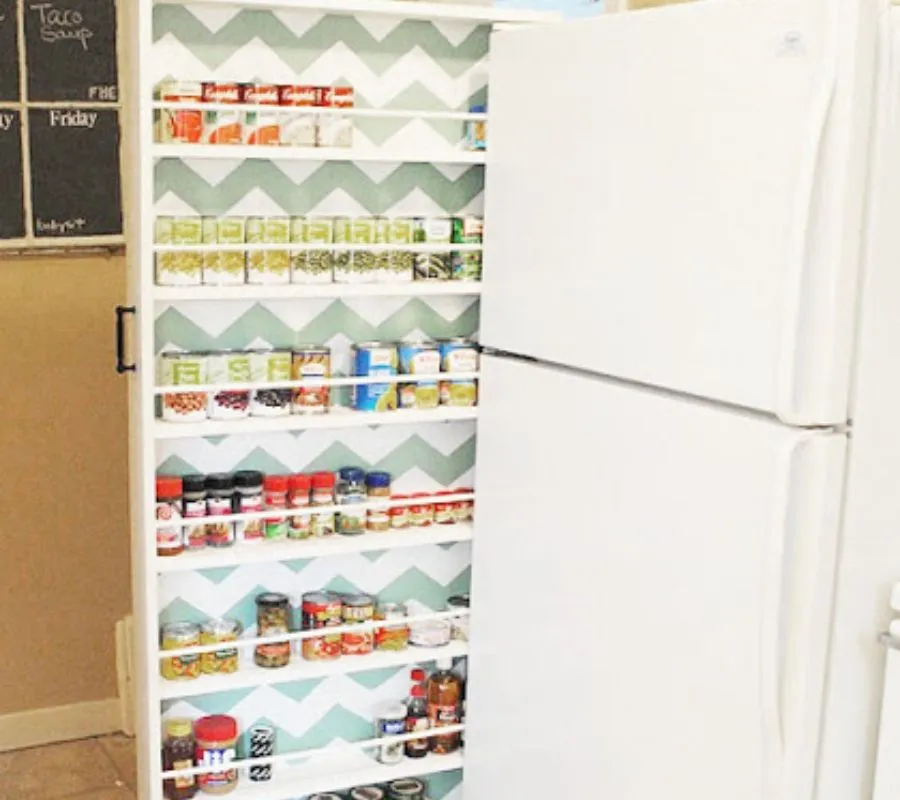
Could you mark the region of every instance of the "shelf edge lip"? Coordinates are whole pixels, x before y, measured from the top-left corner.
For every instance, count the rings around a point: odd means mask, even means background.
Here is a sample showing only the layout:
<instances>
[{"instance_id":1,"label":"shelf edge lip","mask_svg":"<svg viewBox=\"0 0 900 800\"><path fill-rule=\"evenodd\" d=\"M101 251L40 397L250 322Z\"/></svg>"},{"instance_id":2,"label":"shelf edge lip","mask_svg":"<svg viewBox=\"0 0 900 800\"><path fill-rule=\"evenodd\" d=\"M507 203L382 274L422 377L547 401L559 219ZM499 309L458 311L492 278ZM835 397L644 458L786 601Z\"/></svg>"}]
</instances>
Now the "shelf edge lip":
<instances>
[{"instance_id":1,"label":"shelf edge lip","mask_svg":"<svg viewBox=\"0 0 900 800\"><path fill-rule=\"evenodd\" d=\"M449 149L445 152L424 152L420 155L388 151L357 151L352 149L279 146L179 144L154 143L151 148L151 157L155 160L163 159L200 160L230 160L234 161L249 160L334 162L362 162L428 164L456 164L485 165L487 160L486 151L466 151ZM416 2L416 0L403 0L407 2Z\"/></svg>"},{"instance_id":2,"label":"shelf edge lip","mask_svg":"<svg viewBox=\"0 0 900 800\"><path fill-rule=\"evenodd\" d=\"M319 299L349 297L400 297L479 296L484 292L481 282L450 281L447 287L442 283L429 284L422 282L414 289L406 288L406 284L321 284L321 290L298 284L277 286L266 286L240 285L232 287L173 287L153 286L153 297L156 302L279 299ZM341 287L334 291L333 286Z\"/></svg>"}]
</instances>

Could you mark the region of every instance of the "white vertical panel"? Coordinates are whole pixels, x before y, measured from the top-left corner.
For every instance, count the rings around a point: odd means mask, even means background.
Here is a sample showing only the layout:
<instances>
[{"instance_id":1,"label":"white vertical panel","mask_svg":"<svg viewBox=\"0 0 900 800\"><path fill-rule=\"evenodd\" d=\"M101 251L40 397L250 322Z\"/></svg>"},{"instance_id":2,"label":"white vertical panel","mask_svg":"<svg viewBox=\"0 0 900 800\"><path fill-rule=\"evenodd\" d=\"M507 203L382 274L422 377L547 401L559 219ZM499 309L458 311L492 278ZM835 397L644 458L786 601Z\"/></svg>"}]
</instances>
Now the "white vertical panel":
<instances>
[{"instance_id":1,"label":"white vertical panel","mask_svg":"<svg viewBox=\"0 0 900 800\"><path fill-rule=\"evenodd\" d=\"M810 800L815 766L846 439L840 434L800 433L763 418L488 355L484 358L478 451L479 503L474 544L466 790L468 800L490 800L500 786L508 797L694 798L709 800Z\"/></svg>"}]
</instances>

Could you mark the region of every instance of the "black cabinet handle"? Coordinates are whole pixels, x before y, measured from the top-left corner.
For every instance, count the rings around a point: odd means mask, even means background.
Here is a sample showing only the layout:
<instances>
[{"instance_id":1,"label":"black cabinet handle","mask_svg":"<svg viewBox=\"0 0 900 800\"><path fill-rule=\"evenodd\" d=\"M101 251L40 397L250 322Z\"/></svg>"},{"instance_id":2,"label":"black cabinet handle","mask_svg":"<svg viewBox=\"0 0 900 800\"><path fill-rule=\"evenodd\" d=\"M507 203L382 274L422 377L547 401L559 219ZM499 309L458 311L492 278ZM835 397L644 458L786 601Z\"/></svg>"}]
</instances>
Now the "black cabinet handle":
<instances>
[{"instance_id":1,"label":"black cabinet handle","mask_svg":"<svg viewBox=\"0 0 900 800\"><path fill-rule=\"evenodd\" d=\"M118 305L115 310L116 318L116 370L118 374L123 374L127 372L136 372L137 368L136 364L132 363L125 363L125 341L124 318L126 314L136 315L136 306L124 306Z\"/></svg>"}]
</instances>

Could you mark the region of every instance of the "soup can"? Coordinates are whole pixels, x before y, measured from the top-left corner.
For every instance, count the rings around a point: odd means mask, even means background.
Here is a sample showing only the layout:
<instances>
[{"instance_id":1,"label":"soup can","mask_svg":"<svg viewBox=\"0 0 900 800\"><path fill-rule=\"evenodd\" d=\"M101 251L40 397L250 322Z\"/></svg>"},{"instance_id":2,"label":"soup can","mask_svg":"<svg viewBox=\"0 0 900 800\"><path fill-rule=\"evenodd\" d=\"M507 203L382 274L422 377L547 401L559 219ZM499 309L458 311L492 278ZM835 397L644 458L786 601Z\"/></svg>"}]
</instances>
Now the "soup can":
<instances>
[{"instance_id":1,"label":"soup can","mask_svg":"<svg viewBox=\"0 0 900 800\"><path fill-rule=\"evenodd\" d=\"M342 602L339 596L331 592L310 592L304 594L301 599L302 628L304 631L326 629L330 627L339 627L342 623ZM341 654L342 646L342 634L326 634L319 636L302 639L301 652L304 659L316 661L337 659Z\"/></svg>"},{"instance_id":2,"label":"soup can","mask_svg":"<svg viewBox=\"0 0 900 800\"><path fill-rule=\"evenodd\" d=\"M283 85L279 87L280 105L285 109L281 113L281 141L283 145L312 147L316 146L317 117L315 113L300 111L299 109L311 109L317 105L319 97L319 88L311 85Z\"/></svg>"},{"instance_id":3,"label":"soup can","mask_svg":"<svg viewBox=\"0 0 900 800\"><path fill-rule=\"evenodd\" d=\"M455 617L451 621L451 638L461 641L467 641L469 633L469 616ZM468 594L449 597L445 606L447 611L455 611L466 610L470 608L470 598Z\"/></svg>"},{"instance_id":4,"label":"soup can","mask_svg":"<svg viewBox=\"0 0 900 800\"><path fill-rule=\"evenodd\" d=\"M294 349L292 359L292 371L293 379L298 381L310 378L329 378L331 374L331 354L329 346L302 345ZM329 386L321 386L299 387L293 388L292 412L297 414L327 413L330 405L330 391Z\"/></svg>"},{"instance_id":5,"label":"soup can","mask_svg":"<svg viewBox=\"0 0 900 800\"><path fill-rule=\"evenodd\" d=\"M479 361L479 352L477 343L467 338L459 337L445 340L439 342L442 372L446 373L461 372L470 373L478 371ZM443 405L462 407L470 407L476 405L477 399L477 385L474 379L465 380L445 380L440 383L440 400Z\"/></svg>"},{"instance_id":6,"label":"soup can","mask_svg":"<svg viewBox=\"0 0 900 800\"><path fill-rule=\"evenodd\" d=\"M240 144L242 140L243 114L240 108L204 110L203 133L203 142L209 144ZM239 106L243 98L242 84L221 82L203 82L203 101L210 104Z\"/></svg>"},{"instance_id":7,"label":"soup can","mask_svg":"<svg viewBox=\"0 0 900 800\"><path fill-rule=\"evenodd\" d=\"M205 622L201 627L200 641L201 645L223 644L237 641L242 631L242 625L237 620L229 619L218 619ZM206 674L229 674L238 671L238 649L228 647L215 651L201 654L201 669Z\"/></svg>"},{"instance_id":8,"label":"soup can","mask_svg":"<svg viewBox=\"0 0 900 800\"><path fill-rule=\"evenodd\" d=\"M203 353L182 353L171 352L160 355L160 382L166 386L198 386L207 384L207 356ZM192 422L207 419L207 397L205 392L168 393L162 396L162 416L165 420L177 422Z\"/></svg>"},{"instance_id":9,"label":"soup can","mask_svg":"<svg viewBox=\"0 0 900 800\"><path fill-rule=\"evenodd\" d=\"M349 796L350 800L384 800L385 796L384 790L377 786L362 786L351 789Z\"/></svg>"},{"instance_id":10,"label":"soup can","mask_svg":"<svg viewBox=\"0 0 900 800\"><path fill-rule=\"evenodd\" d=\"M203 88L201 82L168 80L161 83L158 88L159 101L173 106L159 111L157 140L162 143L201 143L203 134L203 112L200 108L178 109L177 104L188 104L197 105L203 102Z\"/></svg>"},{"instance_id":11,"label":"soup can","mask_svg":"<svg viewBox=\"0 0 900 800\"><path fill-rule=\"evenodd\" d=\"M440 353L438 343L431 341L421 341L417 342L401 342L398 347L400 372L408 375L438 374L440 370ZM430 409L439 406L439 386L437 380L406 383L401 383L398 387L400 408Z\"/></svg>"},{"instance_id":12,"label":"soup can","mask_svg":"<svg viewBox=\"0 0 900 800\"><path fill-rule=\"evenodd\" d=\"M389 800L425 800L426 788L424 782L416 778L406 778L395 780L388 784L388 796Z\"/></svg>"},{"instance_id":13,"label":"soup can","mask_svg":"<svg viewBox=\"0 0 900 800\"><path fill-rule=\"evenodd\" d=\"M273 84L259 83L243 84L242 92L244 104L257 107L247 112L243 132L243 140L246 145L268 145L272 146L281 144L281 128L279 87Z\"/></svg>"},{"instance_id":14,"label":"soup can","mask_svg":"<svg viewBox=\"0 0 900 800\"><path fill-rule=\"evenodd\" d=\"M201 630L198 625L186 622L177 622L163 625L161 632L161 650L176 650L199 646L201 642ZM162 659L160 666L162 676L166 679L171 680L194 679L200 675L201 667L200 656L196 654L191 654Z\"/></svg>"},{"instance_id":15,"label":"soup can","mask_svg":"<svg viewBox=\"0 0 900 800\"><path fill-rule=\"evenodd\" d=\"M271 350L259 350L251 353L251 383L267 383L290 382L292 373L292 355L291 351ZM250 403L250 415L257 417L282 417L290 414L292 394L291 388L268 388L253 390Z\"/></svg>"},{"instance_id":16,"label":"soup can","mask_svg":"<svg viewBox=\"0 0 900 800\"><path fill-rule=\"evenodd\" d=\"M372 596L364 594L344 596L342 603L342 620L344 625L360 624L372 621L375 613L376 601ZM341 638L341 650L343 655L366 655L372 653L374 648L374 631L370 629L355 633L344 633Z\"/></svg>"},{"instance_id":17,"label":"soup can","mask_svg":"<svg viewBox=\"0 0 900 800\"><path fill-rule=\"evenodd\" d=\"M208 380L210 384L218 384L249 383L251 379L251 354L243 351L225 351L227 352L211 353L207 358ZM250 390L234 391L215 391L209 395L208 414L210 419L225 420L244 418L249 417Z\"/></svg>"},{"instance_id":18,"label":"soup can","mask_svg":"<svg viewBox=\"0 0 900 800\"><path fill-rule=\"evenodd\" d=\"M352 354L353 375L358 376L397 375L397 345L392 342L365 342L353 345ZM395 383L378 384L366 384L355 386L353 393L353 406L356 410L377 412L397 409L397 388Z\"/></svg>"}]
</instances>

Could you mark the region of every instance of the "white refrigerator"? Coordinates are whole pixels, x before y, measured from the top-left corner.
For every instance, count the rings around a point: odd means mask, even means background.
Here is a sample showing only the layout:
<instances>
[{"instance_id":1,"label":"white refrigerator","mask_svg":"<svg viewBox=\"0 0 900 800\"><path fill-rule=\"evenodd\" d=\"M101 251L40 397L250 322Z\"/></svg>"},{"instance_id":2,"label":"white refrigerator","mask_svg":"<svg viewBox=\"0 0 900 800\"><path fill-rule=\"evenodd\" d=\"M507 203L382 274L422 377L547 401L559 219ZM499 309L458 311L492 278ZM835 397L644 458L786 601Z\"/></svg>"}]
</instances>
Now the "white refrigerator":
<instances>
[{"instance_id":1,"label":"white refrigerator","mask_svg":"<svg viewBox=\"0 0 900 800\"><path fill-rule=\"evenodd\" d=\"M466 799L592 797L625 800L863 800L866 790L875 685L856 682L872 675L877 628L852 606L885 566L873 553L860 560L853 540L853 407L862 392L879 392L878 379L858 383L862 289L870 261L875 201L872 143L885 135L878 111L891 91L888 4L815 0L710 0L691 5L494 34L492 46L490 155L486 181L486 240L476 521L466 746ZM847 600L838 593L839 577L855 557Z\"/></svg>"}]
</instances>

